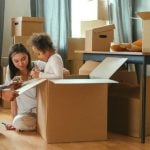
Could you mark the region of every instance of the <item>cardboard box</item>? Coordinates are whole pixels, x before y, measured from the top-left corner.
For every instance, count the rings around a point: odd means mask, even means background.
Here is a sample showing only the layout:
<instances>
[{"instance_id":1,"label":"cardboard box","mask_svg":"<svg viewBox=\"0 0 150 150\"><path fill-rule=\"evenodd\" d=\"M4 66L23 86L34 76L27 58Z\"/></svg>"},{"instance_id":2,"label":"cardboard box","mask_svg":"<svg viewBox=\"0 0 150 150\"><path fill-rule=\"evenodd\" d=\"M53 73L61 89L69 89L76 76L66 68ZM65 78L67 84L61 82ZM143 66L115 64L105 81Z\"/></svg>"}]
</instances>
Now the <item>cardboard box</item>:
<instances>
[{"instance_id":1,"label":"cardboard box","mask_svg":"<svg viewBox=\"0 0 150 150\"><path fill-rule=\"evenodd\" d=\"M44 140L48 143L76 142L83 141L90 141L107 140L107 104L108 88L108 84L115 83L118 82L108 79L104 79L99 76L100 79L93 79L97 75L92 75L88 76L91 78L73 79L49 80L44 79L41 81L37 79L34 79L33 82L28 82L31 84L27 84L21 88L19 93L23 92L34 86L39 85L37 86L38 112L38 131ZM109 68L112 64L116 67L112 67L112 71L108 70L108 76L109 76L127 60L126 58L106 58L100 65L103 71L104 65ZM96 74L97 72L97 67L93 70ZM98 70L101 71L100 67L98 67ZM107 64L105 64L109 61L107 60L111 61ZM80 76L77 77L80 78Z\"/></svg>"},{"instance_id":2,"label":"cardboard box","mask_svg":"<svg viewBox=\"0 0 150 150\"><path fill-rule=\"evenodd\" d=\"M30 36L14 36L13 39L13 44L20 43L22 43L28 50L30 54L31 58L31 60L36 60L37 59L31 48L29 47L28 42Z\"/></svg>"},{"instance_id":3,"label":"cardboard box","mask_svg":"<svg viewBox=\"0 0 150 150\"><path fill-rule=\"evenodd\" d=\"M11 107L11 103L8 101L2 100L2 107L8 109L12 108ZM6 82L5 81L6 71L6 67L4 65L2 68L2 83Z\"/></svg>"},{"instance_id":4,"label":"cardboard box","mask_svg":"<svg viewBox=\"0 0 150 150\"><path fill-rule=\"evenodd\" d=\"M75 51L78 50L84 50L85 48L85 38L68 38L68 47L67 52L68 50L67 54L68 52L68 60L74 60Z\"/></svg>"},{"instance_id":5,"label":"cardboard box","mask_svg":"<svg viewBox=\"0 0 150 150\"><path fill-rule=\"evenodd\" d=\"M89 60L85 62L79 69L79 75L89 75L100 63L100 62Z\"/></svg>"},{"instance_id":6,"label":"cardboard box","mask_svg":"<svg viewBox=\"0 0 150 150\"><path fill-rule=\"evenodd\" d=\"M109 131L124 134L135 137L140 137L141 135L141 103L142 105L140 90L141 90L139 84L137 83L136 76L135 72L119 72L119 75L112 78L112 79L116 79L118 82L120 79L120 84L116 84L113 86L109 86L109 90L108 109L108 127ZM148 77L147 79L147 83L146 108L146 135L150 135L150 96L149 92L150 88L150 77Z\"/></svg>"},{"instance_id":7,"label":"cardboard box","mask_svg":"<svg viewBox=\"0 0 150 150\"><path fill-rule=\"evenodd\" d=\"M85 48L85 38L69 38L68 41L68 59L70 63L70 70L71 74L77 74L79 73L79 69L83 63L83 53L74 52L77 51L84 50Z\"/></svg>"},{"instance_id":8,"label":"cardboard box","mask_svg":"<svg viewBox=\"0 0 150 150\"><path fill-rule=\"evenodd\" d=\"M81 37L84 37L85 39L86 35L86 31L89 30L93 29L94 28L98 28L107 24L108 24L106 20L90 20L86 21L81 21L80 24L80 31Z\"/></svg>"},{"instance_id":9,"label":"cardboard box","mask_svg":"<svg viewBox=\"0 0 150 150\"><path fill-rule=\"evenodd\" d=\"M91 20L109 20L109 15L108 11L109 13L108 6L108 1L106 0L83 0L85 1L81 2L82 10L85 10L82 12L83 16L86 16L86 19L85 17L82 19Z\"/></svg>"},{"instance_id":10,"label":"cardboard box","mask_svg":"<svg viewBox=\"0 0 150 150\"><path fill-rule=\"evenodd\" d=\"M44 19L41 17L15 17L17 18L12 18L11 22L12 28L12 36L28 36L34 34L32 33L37 33L44 32Z\"/></svg>"},{"instance_id":11,"label":"cardboard box","mask_svg":"<svg viewBox=\"0 0 150 150\"><path fill-rule=\"evenodd\" d=\"M113 25L108 25L98 28L96 28L86 31L85 46L85 51L109 51L110 49L110 45L114 38L114 25L112 24Z\"/></svg>"},{"instance_id":12,"label":"cardboard box","mask_svg":"<svg viewBox=\"0 0 150 150\"><path fill-rule=\"evenodd\" d=\"M142 52L150 52L150 46L149 42L150 32L150 11L148 12L138 12L137 14L142 20L143 27L142 32Z\"/></svg>"},{"instance_id":13,"label":"cardboard box","mask_svg":"<svg viewBox=\"0 0 150 150\"><path fill-rule=\"evenodd\" d=\"M99 76L100 79L92 79L98 76L91 72L89 76L90 79L73 79L55 80L48 81L38 86L38 130L41 136L49 143L74 142L84 141L88 141L107 140L107 106L108 84L111 83L116 83L108 79L104 79ZM112 70L107 70L108 74L107 77L112 75L112 72L114 72L128 59L124 58L106 58L101 64L93 70L97 75L97 71L111 66ZM83 77L81 76L77 76L77 78ZM44 102L42 101L44 97Z\"/></svg>"},{"instance_id":14,"label":"cardboard box","mask_svg":"<svg viewBox=\"0 0 150 150\"><path fill-rule=\"evenodd\" d=\"M39 86L38 87L38 130L40 134L48 144L49 143L75 142L86 141L90 141L107 140L107 88L109 81L102 84L100 81L93 81L96 79L77 79L72 81L71 79L66 79L64 80L52 81L48 81Z\"/></svg>"},{"instance_id":15,"label":"cardboard box","mask_svg":"<svg viewBox=\"0 0 150 150\"><path fill-rule=\"evenodd\" d=\"M109 5L107 0L98 0L99 5L98 6L98 18L102 20L109 20Z\"/></svg>"}]
</instances>

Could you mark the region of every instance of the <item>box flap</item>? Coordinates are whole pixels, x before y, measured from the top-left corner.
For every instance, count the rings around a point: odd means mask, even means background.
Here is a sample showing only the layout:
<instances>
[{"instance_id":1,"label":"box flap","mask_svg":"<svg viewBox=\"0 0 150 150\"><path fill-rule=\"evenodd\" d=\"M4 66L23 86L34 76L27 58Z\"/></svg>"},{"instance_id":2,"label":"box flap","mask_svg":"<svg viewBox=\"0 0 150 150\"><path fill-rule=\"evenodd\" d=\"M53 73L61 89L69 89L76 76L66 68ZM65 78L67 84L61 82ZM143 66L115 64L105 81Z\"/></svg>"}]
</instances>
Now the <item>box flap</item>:
<instances>
[{"instance_id":1,"label":"box flap","mask_svg":"<svg viewBox=\"0 0 150 150\"><path fill-rule=\"evenodd\" d=\"M25 81L20 88L16 90L18 93L19 94L21 94L30 89L42 83L48 79L30 79L32 80Z\"/></svg>"},{"instance_id":2,"label":"box flap","mask_svg":"<svg viewBox=\"0 0 150 150\"><path fill-rule=\"evenodd\" d=\"M14 21L17 22L25 21L36 22L44 22L44 18L42 17L32 17L20 16L22 17L18 17L14 18Z\"/></svg>"},{"instance_id":3,"label":"box flap","mask_svg":"<svg viewBox=\"0 0 150 150\"><path fill-rule=\"evenodd\" d=\"M95 67L97 67L100 63L101 62L90 60L86 61L79 69L79 75L89 75Z\"/></svg>"},{"instance_id":4,"label":"box flap","mask_svg":"<svg viewBox=\"0 0 150 150\"><path fill-rule=\"evenodd\" d=\"M146 11L144 12L137 12L136 14L141 18L144 20L150 20L150 11Z\"/></svg>"},{"instance_id":5,"label":"box flap","mask_svg":"<svg viewBox=\"0 0 150 150\"><path fill-rule=\"evenodd\" d=\"M108 57L106 58L92 71L89 76L90 76L91 79L97 78L101 78L108 79L124 64L126 62L127 58L120 58L112 57Z\"/></svg>"},{"instance_id":6,"label":"box flap","mask_svg":"<svg viewBox=\"0 0 150 150\"><path fill-rule=\"evenodd\" d=\"M109 24L111 25L100 26L102 27L92 29L93 32L103 32L107 31L112 30L115 28L114 24Z\"/></svg>"},{"instance_id":7,"label":"box flap","mask_svg":"<svg viewBox=\"0 0 150 150\"><path fill-rule=\"evenodd\" d=\"M60 79L56 80L51 80L49 81L55 84L67 84L65 85L70 84L98 84L103 83L101 84L110 83L118 83L118 82L113 80L107 79Z\"/></svg>"}]
</instances>

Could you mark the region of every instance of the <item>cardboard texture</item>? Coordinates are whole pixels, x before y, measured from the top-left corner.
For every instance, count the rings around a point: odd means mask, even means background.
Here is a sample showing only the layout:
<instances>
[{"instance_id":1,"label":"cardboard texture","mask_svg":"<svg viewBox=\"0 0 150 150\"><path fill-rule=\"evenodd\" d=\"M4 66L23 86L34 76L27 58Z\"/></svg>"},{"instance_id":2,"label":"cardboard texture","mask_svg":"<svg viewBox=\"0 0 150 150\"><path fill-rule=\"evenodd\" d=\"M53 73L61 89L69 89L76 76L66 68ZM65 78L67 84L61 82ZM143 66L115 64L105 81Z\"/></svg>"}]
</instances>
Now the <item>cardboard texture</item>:
<instances>
[{"instance_id":1,"label":"cardboard texture","mask_svg":"<svg viewBox=\"0 0 150 150\"><path fill-rule=\"evenodd\" d=\"M84 50L85 48L85 38L69 38L68 41L68 60L74 60L75 50Z\"/></svg>"},{"instance_id":2,"label":"cardboard texture","mask_svg":"<svg viewBox=\"0 0 150 150\"><path fill-rule=\"evenodd\" d=\"M98 0L99 5L97 6L99 6L98 9L98 18L100 18L102 20L109 20L109 14L108 1L106 0Z\"/></svg>"},{"instance_id":3,"label":"cardboard texture","mask_svg":"<svg viewBox=\"0 0 150 150\"><path fill-rule=\"evenodd\" d=\"M138 12L137 14L142 20L143 27L142 32L142 52L150 52L150 46L149 42L150 32L150 11L148 12Z\"/></svg>"},{"instance_id":4,"label":"cardboard texture","mask_svg":"<svg viewBox=\"0 0 150 150\"><path fill-rule=\"evenodd\" d=\"M84 2L83 9L85 11L81 12L86 15L86 20L94 20L92 19L96 20L100 20L98 19L105 20L109 20L108 11L108 4L107 0L84 0L86 1L82 1Z\"/></svg>"},{"instance_id":5,"label":"cardboard texture","mask_svg":"<svg viewBox=\"0 0 150 150\"><path fill-rule=\"evenodd\" d=\"M14 36L13 39L13 44L20 43L22 43L28 50L30 54L32 60L36 60L37 59L31 48L29 47L28 42L30 36Z\"/></svg>"},{"instance_id":6,"label":"cardboard texture","mask_svg":"<svg viewBox=\"0 0 150 150\"><path fill-rule=\"evenodd\" d=\"M114 28L115 28L113 24L109 25L106 25L102 27L96 28L86 31L85 46L85 51L109 51L110 49L110 45L114 38Z\"/></svg>"},{"instance_id":7,"label":"cardboard texture","mask_svg":"<svg viewBox=\"0 0 150 150\"><path fill-rule=\"evenodd\" d=\"M33 80L26 84L21 88L19 92L23 92L33 87L33 86L37 86L38 111L38 122L37 120L38 127L38 131L44 140L48 143L76 142L83 141L90 141L107 140L107 104L108 88L108 84L115 83L118 82L108 79L89 79L83 78L85 79L72 79L50 80ZM118 61L116 60L119 64L124 62ZM120 58L120 60L124 60L124 58ZM101 69L99 66L99 72ZM107 69L107 64L105 64ZM120 66L118 64L118 69Z\"/></svg>"},{"instance_id":8,"label":"cardboard texture","mask_svg":"<svg viewBox=\"0 0 150 150\"><path fill-rule=\"evenodd\" d=\"M99 62L95 62L97 61L88 60L90 61L86 61L79 69L79 75L89 75L92 71L93 69L94 71L94 67L95 68L101 63Z\"/></svg>"},{"instance_id":9,"label":"cardboard texture","mask_svg":"<svg viewBox=\"0 0 150 150\"><path fill-rule=\"evenodd\" d=\"M108 127L109 131L124 134L135 137L140 137L141 135L141 97L140 86L137 81L136 73L134 72L128 72L122 71L124 72L118 72L118 76L117 73L111 78L118 81L120 81L120 84L114 84L114 86L109 86L109 90L108 109ZM150 135L150 96L149 92L150 88L150 77L148 77L147 79L147 83L146 108L146 135Z\"/></svg>"},{"instance_id":10,"label":"cardboard texture","mask_svg":"<svg viewBox=\"0 0 150 150\"><path fill-rule=\"evenodd\" d=\"M83 60L72 60L71 73L72 74L79 74L79 69L83 64Z\"/></svg>"},{"instance_id":11,"label":"cardboard texture","mask_svg":"<svg viewBox=\"0 0 150 150\"><path fill-rule=\"evenodd\" d=\"M24 82L20 88L16 90L18 93L19 94L21 94L30 89L33 87L34 87L46 81L46 79L41 79L37 78L39 79L32 79Z\"/></svg>"},{"instance_id":12,"label":"cardboard texture","mask_svg":"<svg viewBox=\"0 0 150 150\"><path fill-rule=\"evenodd\" d=\"M7 109L11 108L11 103L7 101L3 100L2 101L2 106L3 108L7 108ZM6 69L6 67L2 67L2 83L4 83L6 74L5 75Z\"/></svg>"},{"instance_id":13,"label":"cardboard texture","mask_svg":"<svg viewBox=\"0 0 150 150\"><path fill-rule=\"evenodd\" d=\"M44 19L41 17L22 17L24 16L20 17L12 18L11 22L12 28L12 36L28 36L34 34L32 33L37 33L44 32Z\"/></svg>"},{"instance_id":14,"label":"cardboard texture","mask_svg":"<svg viewBox=\"0 0 150 150\"><path fill-rule=\"evenodd\" d=\"M107 140L107 87L109 82L107 81L103 84L96 79L79 79L73 80L69 79L68 80L46 81L48 83L39 85L38 88L38 130L42 137L49 143L75 142L84 141L88 141Z\"/></svg>"},{"instance_id":15,"label":"cardboard texture","mask_svg":"<svg viewBox=\"0 0 150 150\"><path fill-rule=\"evenodd\" d=\"M80 24L80 31L81 37L84 37L85 39L86 35L86 31L89 30L93 29L94 28L98 28L107 24L108 24L106 20L91 20L87 21L81 21Z\"/></svg>"},{"instance_id":16,"label":"cardboard texture","mask_svg":"<svg viewBox=\"0 0 150 150\"><path fill-rule=\"evenodd\" d=\"M70 64L68 65L70 65L69 69L70 69L71 74L77 74L79 73L79 69L83 63L83 53L75 53L75 51L84 50L85 48L85 38L69 38L68 41L68 52L67 50L68 55L68 59Z\"/></svg>"},{"instance_id":17,"label":"cardboard texture","mask_svg":"<svg viewBox=\"0 0 150 150\"><path fill-rule=\"evenodd\" d=\"M109 79L118 69L119 68L126 62L127 58L119 58L111 57L107 57L90 73L90 78L102 78Z\"/></svg>"}]
</instances>

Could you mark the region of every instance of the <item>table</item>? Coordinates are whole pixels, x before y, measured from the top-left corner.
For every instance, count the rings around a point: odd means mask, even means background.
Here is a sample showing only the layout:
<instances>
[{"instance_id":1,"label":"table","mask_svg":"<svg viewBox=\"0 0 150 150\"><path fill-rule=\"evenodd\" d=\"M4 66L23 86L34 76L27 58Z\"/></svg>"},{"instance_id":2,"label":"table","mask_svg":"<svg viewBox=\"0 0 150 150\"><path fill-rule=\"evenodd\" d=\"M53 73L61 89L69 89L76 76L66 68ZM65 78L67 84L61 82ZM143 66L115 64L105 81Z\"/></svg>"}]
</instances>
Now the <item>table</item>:
<instances>
[{"instance_id":1,"label":"table","mask_svg":"<svg viewBox=\"0 0 150 150\"><path fill-rule=\"evenodd\" d=\"M91 51L92 52L85 51L83 52L82 50L83 56L83 60L85 61L90 60L101 61L107 57L113 57L128 58L126 62L130 64L139 64L143 65L143 68L141 74L142 95L141 100L142 98L142 111L141 128L141 143L145 143L145 132L146 110L146 79L147 69L146 67L149 63L150 65L150 53L134 52L107 52Z\"/></svg>"}]
</instances>

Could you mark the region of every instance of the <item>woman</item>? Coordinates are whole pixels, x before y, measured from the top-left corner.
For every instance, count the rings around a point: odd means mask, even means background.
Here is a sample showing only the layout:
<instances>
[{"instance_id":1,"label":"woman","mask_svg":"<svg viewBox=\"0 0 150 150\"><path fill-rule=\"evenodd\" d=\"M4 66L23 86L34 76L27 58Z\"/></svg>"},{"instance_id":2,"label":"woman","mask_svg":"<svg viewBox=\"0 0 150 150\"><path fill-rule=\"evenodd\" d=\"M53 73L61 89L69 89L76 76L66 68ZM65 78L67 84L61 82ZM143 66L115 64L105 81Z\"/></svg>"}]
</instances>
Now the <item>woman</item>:
<instances>
[{"instance_id":1,"label":"woman","mask_svg":"<svg viewBox=\"0 0 150 150\"><path fill-rule=\"evenodd\" d=\"M36 97L36 89L34 88L31 89L18 96L15 100L11 102L11 110L13 118L13 125L17 128L21 130L26 130L35 129L36 124L35 122L35 118L34 118L30 120L29 119L27 123L24 124L22 121L24 120L24 115L27 116L32 113L36 113L37 102ZM27 50L23 44L16 44L12 46L9 53L9 59L8 57L9 64L6 71L6 78L5 82L6 84L11 82L13 80L18 78L15 77L20 77L22 81L26 81L26 80L30 79L31 64L31 60L29 52ZM34 122L32 127L30 128L28 128L28 124L31 124L32 120ZM26 124L26 126L24 125Z\"/></svg>"}]
</instances>

